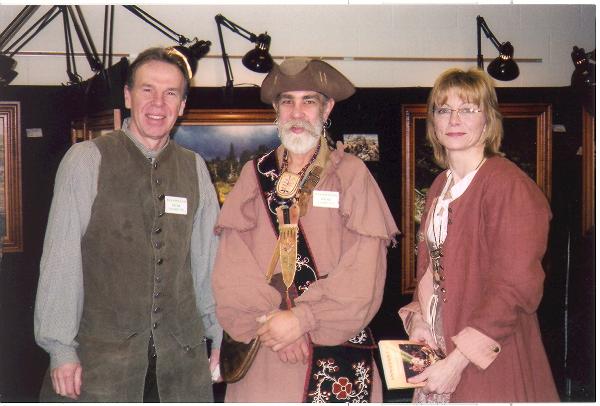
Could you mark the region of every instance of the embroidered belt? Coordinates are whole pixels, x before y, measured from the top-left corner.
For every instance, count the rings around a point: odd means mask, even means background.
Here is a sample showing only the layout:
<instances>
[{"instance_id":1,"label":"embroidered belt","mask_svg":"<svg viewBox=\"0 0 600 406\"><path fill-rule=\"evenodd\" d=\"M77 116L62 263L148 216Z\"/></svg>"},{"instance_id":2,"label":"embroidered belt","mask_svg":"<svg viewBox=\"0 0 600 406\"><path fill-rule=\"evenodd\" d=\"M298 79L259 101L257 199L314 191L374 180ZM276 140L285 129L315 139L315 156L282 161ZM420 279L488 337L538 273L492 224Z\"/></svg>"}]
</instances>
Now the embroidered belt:
<instances>
[{"instance_id":1,"label":"embroidered belt","mask_svg":"<svg viewBox=\"0 0 600 406\"><path fill-rule=\"evenodd\" d=\"M323 346L310 343L311 360L309 364L303 399L304 402L326 402L330 403L369 402L371 397L373 377L373 350L376 345L368 326L356 336L339 346ZM307 290L313 282L327 277L319 274L300 222L298 221L296 270L291 288L287 290L280 273L272 276L270 283L282 294L280 309L287 310L295 305L294 300ZM280 237L277 216L277 207L284 205L290 207L292 202L278 197L275 190L277 180L280 174L276 158L276 149L253 161L256 173L262 192L263 200L269 213L275 236Z\"/></svg>"}]
</instances>

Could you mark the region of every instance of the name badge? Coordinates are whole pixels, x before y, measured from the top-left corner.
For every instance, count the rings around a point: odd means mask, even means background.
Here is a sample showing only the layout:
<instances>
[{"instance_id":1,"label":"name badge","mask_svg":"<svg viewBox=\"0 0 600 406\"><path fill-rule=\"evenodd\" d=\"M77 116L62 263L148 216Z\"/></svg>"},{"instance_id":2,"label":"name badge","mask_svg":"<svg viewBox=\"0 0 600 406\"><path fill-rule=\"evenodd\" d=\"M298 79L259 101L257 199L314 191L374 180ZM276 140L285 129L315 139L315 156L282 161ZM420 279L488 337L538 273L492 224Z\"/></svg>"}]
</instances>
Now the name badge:
<instances>
[{"instance_id":1,"label":"name badge","mask_svg":"<svg viewBox=\"0 0 600 406\"><path fill-rule=\"evenodd\" d=\"M187 199L182 197L165 196L165 213L173 214L186 215L187 213Z\"/></svg>"},{"instance_id":2,"label":"name badge","mask_svg":"<svg viewBox=\"0 0 600 406\"><path fill-rule=\"evenodd\" d=\"M335 208L339 208L339 192L331 191L324 191L314 190L312 195L313 195L313 207Z\"/></svg>"}]
</instances>

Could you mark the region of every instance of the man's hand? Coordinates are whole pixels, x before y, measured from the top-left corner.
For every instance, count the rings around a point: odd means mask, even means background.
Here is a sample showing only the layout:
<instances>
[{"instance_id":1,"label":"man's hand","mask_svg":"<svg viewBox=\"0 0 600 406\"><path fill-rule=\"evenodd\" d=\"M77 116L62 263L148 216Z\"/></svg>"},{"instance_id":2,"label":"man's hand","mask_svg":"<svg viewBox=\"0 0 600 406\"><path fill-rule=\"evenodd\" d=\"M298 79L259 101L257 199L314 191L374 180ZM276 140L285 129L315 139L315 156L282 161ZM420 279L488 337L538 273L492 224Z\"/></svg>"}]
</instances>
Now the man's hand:
<instances>
[{"instance_id":1,"label":"man's hand","mask_svg":"<svg viewBox=\"0 0 600 406\"><path fill-rule=\"evenodd\" d=\"M257 331L259 337L262 344L274 351L278 351L286 347L291 344L303 335L300 326L300 321L294 313L288 310L284 311L278 311L268 316L268 318Z\"/></svg>"},{"instance_id":2,"label":"man's hand","mask_svg":"<svg viewBox=\"0 0 600 406\"><path fill-rule=\"evenodd\" d=\"M67 363L51 370L51 377L54 391L58 394L73 399L77 399L81 393L82 377L82 368L80 363Z\"/></svg>"},{"instance_id":3,"label":"man's hand","mask_svg":"<svg viewBox=\"0 0 600 406\"><path fill-rule=\"evenodd\" d=\"M469 364L469 360L456 348L449 356L436 362L427 368L420 374L408 379L408 382L415 383L426 382L426 384L422 389L426 393L449 394L454 392L461 378L464 368Z\"/></svg>"},{"instance_id":4,"label":"man's hand","mask_svg":"<svg viewBox=\"0 0 600 406\"><path fill-rule=\"evenodd\" d=\"M215 371L219 366L220 349L216 348L215 349L211 349L211 352L209 360L209 367L212 377L213 382L216 383L222 382L223 380L221 376L220 371L218 371L218 375L216 371Z\"/></svg>"},{"instance_id":5,"label":"man's hand","mask_svg":"<svg viewBox=\"0 0 600 406\"><path fill-rule=\"evenodd\" d=\"M277 352L280 360L285 363L290 363L294 364L300 362L306 364L309 354L308 339L306 335L303 335L294 342L286 347L282 349Z\"/></svg>"}]
</instances>

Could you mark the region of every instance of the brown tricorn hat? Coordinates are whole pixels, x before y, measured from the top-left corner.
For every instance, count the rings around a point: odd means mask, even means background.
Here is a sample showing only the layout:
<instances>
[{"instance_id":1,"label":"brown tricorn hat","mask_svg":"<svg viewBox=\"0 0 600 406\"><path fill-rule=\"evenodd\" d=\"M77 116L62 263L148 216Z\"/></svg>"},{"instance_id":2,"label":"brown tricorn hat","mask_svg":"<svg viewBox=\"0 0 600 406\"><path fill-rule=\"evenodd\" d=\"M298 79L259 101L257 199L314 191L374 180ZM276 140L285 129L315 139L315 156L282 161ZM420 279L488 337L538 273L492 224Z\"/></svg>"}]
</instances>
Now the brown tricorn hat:
<instances>
[{"instance_id":1,"label":"brown tricorn hat","mask_svg":"<svg viewBox=\"0 0 600 406\"><path fill-rule=\"evenodd\" d=\"M330 65L320 60L304 58L290 58L285 60L279 65L275 64L272 69L263 81L261 87L261 100L265 103L271 104L278 95L284 92L301 90L308 91L315 91L323 94L337 101L343 100L353 95L355 91L353 84L342 74Z\"/></svg>"}]
</instances>

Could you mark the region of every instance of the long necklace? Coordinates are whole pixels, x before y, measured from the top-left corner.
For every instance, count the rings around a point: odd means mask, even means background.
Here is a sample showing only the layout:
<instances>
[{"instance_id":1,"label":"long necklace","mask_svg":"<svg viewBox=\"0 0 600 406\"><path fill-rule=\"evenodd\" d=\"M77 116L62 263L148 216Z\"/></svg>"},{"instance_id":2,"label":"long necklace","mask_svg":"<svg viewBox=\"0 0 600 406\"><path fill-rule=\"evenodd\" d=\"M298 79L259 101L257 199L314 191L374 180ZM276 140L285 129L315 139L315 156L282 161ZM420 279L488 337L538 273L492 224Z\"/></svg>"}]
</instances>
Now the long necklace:
<instances>
[{"instance_id":1,"label":"long necklace","mask_svg":"<svg viewBox=\"0 0 600 406\"><path fill-rule=\"evenodd\" d=\"M307 170L316 159L320 150L320 142L319 142L316 149L308 163L304 166L298 174L287 171L288 165L288 152L286 148L283 154L281 174L276 184L276 192L279 197L283 199L289 199L295 196L299 189L299 185Z\"/></svg>"},{"instance_id":2,"label":"long necklace","mask_svg":"<svg viewBox=\"0 0 600 406\"><path fill-rule=\"evenodd\" d=\"M451 190L454 184L454 179L453 172L450 171L447 182L441 194L436 200L431 221L432 232L433 236L433 245L430 249L430 256L431 256L434 274L434 278L439 282L442 278L441 274L443 270L441 263L441 259L443 256L443 246L444 242L442 239L442 228L443 222L441 218L438 225L437 235L436 232L436 227L435 220L436 216L442 216L444 213L438 213L438 207L440 200L451 199ZM485 154L472 172L477 171L486 159Z\"/></svg>"}]
</instances>

